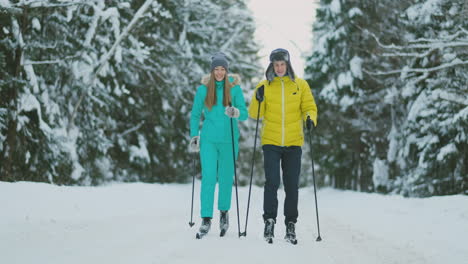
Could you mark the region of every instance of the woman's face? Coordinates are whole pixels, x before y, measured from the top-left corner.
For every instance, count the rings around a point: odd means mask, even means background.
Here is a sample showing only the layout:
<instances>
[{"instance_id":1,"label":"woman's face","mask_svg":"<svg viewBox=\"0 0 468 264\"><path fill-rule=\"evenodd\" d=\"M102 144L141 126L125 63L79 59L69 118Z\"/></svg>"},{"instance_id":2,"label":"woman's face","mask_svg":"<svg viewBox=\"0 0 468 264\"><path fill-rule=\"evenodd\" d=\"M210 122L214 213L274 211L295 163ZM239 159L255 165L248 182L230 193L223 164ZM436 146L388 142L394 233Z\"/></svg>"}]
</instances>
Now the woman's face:
<instances>
[{"instance_id":1,"label":"woman's face","mask_svg":"<svg viewBox=\"0 0 468 264\"><path fill-rule=\"evenodd\" d=\"M221 66L218 66L214 68L214 74L216 81L221 81L225 79L226 71L226 69L225 68Z\"/></svg>"}]
</instances>

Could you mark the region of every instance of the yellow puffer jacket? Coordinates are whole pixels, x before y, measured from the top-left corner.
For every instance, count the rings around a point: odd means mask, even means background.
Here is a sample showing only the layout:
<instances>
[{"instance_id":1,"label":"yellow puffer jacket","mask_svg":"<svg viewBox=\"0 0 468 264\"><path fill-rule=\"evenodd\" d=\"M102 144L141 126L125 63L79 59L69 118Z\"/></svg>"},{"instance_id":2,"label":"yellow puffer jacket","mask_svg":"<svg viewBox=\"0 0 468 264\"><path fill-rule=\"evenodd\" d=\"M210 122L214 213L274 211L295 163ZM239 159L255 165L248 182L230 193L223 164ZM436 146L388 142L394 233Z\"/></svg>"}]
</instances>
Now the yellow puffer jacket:
<instances>
[{"instance_id":1,"label":"yellow puffer jacket","mask_svg":"<svg viewBox=\"0 0 468 264\"><path fill-rule=\"evenodd\" d=\"M283 77L275 77L269 84L267 80L264 80L258 84L252 98L249 108L249 116L254 119L257 119L258 109L258 102L256 98L256 91L260 86L264 85L264 100L261 104L259 118L263 118L261 134L261 141L263 146L268 144L280 146L302 146L304 142L303 127L304 122L309 115L316 126L317 124L317 107L309 86L305 80L296 77L294 82L287 76Z\"/></svg>"}]
</instances>

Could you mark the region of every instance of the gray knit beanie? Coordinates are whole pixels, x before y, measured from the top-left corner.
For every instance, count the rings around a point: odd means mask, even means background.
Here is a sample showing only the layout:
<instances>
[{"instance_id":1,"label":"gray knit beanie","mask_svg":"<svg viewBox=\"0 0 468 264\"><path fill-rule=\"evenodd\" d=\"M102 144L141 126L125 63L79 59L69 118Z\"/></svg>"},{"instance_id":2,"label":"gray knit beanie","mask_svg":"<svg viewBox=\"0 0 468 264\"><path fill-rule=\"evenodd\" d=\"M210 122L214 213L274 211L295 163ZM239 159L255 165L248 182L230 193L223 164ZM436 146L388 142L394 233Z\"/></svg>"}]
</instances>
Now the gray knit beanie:
<instances>
[{"instance_id":1,"label":"gray knit beanie","mask_svg":"<svg viewBox=\"0 0 468 264\"><path fill-rule=\"evenodd\" d=\"M213 71L215 67L220 66L224 67L226 70L227 72L228 70L228 63L229 65L227 58L225 54L221 52L216 52L218 53L213 54L211 64L211 71Z\"/></svg>"}]
</instances>

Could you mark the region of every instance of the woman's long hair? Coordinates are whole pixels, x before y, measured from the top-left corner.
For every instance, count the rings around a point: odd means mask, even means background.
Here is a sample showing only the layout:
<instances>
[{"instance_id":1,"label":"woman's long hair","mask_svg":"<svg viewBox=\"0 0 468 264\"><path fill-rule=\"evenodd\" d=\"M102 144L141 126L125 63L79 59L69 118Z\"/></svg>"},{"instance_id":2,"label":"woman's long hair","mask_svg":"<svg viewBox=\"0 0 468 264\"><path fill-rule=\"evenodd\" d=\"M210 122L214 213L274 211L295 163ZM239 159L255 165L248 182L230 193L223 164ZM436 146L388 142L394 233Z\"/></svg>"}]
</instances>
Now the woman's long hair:
<instances>
[{"instance_id":1,"label":"woman's long hair","mask_svg":"<svg viewBox=\"0 0 468 264\"><path fill-rule=\"evenodd\" d=\"M216 88L214 71L212 71L210 75L210 79L207 86L208 89L207 94L205 100L205 104L207 108L211 111L212 107L216 104L217 100ZM226 73L224 80L224 88L223 105L228 107L230 102L231 104L231 95L230 91L233 86L231 82L229 80L227 72Z\"/></svg>"}]
</instances>

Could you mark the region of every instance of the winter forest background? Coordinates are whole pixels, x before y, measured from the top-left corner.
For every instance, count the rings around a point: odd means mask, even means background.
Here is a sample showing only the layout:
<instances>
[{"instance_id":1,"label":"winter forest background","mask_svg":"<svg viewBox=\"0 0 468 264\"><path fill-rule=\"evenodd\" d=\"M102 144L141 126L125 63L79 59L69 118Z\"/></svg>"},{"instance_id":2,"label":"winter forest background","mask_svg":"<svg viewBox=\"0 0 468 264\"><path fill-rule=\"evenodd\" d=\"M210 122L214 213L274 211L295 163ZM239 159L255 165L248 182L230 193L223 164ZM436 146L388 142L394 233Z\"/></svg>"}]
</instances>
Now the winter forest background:
<instances>
[{"instance_id":1,"label":"winter forest background","mask_svg":"<svg viewBox=\"0 0 468 264\"><path fill-rule=\"evenodd\" d=\"M207 74L211 53L222 49L231 61L231 72L240 74L247 105L257 81L263 76L264 70L259 62L259 46L254 40L255 24L245 0L90 0L86 1L56 0L0 0L0 180L48 182L61 185L98 185L110 182L189 182L199 166L195 155L187 151L190 110L194 94L202 76ZM312 146L318 185L369 192L397 193L407 196L425 196L468 193L468 0L321 0L311 30L314 37L304 72L314 94L319 111L318 126L313 133ZM242 138L238 169L241 186L249 183L255 121L242 122ZM313 184L307 140L303 150L302 187ZM261 153L257 151L254 184L262 185L263 177Z\"/></svg>"}]
</instances>

